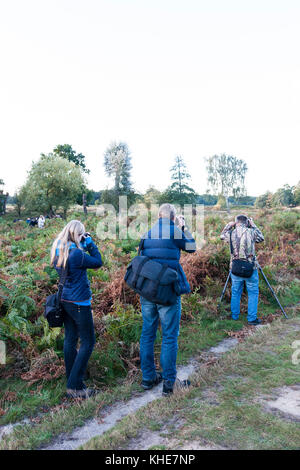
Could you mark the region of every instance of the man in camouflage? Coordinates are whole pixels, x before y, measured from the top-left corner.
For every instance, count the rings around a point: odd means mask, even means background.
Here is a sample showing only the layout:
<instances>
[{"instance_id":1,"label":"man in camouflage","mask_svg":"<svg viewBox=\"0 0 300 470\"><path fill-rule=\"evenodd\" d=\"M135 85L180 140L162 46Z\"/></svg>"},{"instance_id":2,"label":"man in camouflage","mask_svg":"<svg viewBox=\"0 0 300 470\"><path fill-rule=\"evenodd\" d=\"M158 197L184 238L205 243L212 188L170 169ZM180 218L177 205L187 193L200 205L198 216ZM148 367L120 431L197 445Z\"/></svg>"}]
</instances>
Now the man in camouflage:
<instances>
[{"instance_id":1,"label":"man in camouflage","mask_svg":"<svg viewBox=\"0 0 300 470\"><path fill-rule=\"evenodd\" d=\"M238 215L234 222L228 223L222 232L221 239L230 244L230 232L232 237L233 253L231 254L230 271L233 259L243 259L254 262L254 270L251 278L245 278L237 276L231 273L232 286L231 301L231 311L233 320L238 320L240 312L240 301L245 281L248 294L248 323L256 325L262 322L257 317L257 311L259 292L259 279L257 267L255 260L255 244L264 241L264 237L261 231L257 228L252 219L244 215Z\"/></svg>"}]
</instances>

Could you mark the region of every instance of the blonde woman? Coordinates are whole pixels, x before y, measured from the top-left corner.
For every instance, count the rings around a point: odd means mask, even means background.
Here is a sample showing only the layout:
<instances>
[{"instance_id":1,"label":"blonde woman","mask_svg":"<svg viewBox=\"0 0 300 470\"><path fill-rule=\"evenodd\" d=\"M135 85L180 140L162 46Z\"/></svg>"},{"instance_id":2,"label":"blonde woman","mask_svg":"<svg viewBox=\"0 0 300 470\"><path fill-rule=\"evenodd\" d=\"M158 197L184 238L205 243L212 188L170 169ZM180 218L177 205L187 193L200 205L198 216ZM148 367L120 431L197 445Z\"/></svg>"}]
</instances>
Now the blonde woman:
<instances>
[{"instance_id":1,"label":"blonde woman","mask_svg":"<svg viewBox=\"0 0 300 470\"><path fill-rule=\"evenodd\" d=\"M89 359L93 350L95 339L91 305L92 297L86 269L99 269L102 265L101 255L89 233L86 233L84 225L79 220L71 220L64 228L53 243L51 253L51 263L56 269L60 277L64 269L67 269L67 276L62 293L62 304L64 312L65 337L64 344L64 353L67 381L67 397L72 398L87 398L96 392L91 389L87 389L83 381ZM80 347L77 352L78 339L80 339Z\"/></svg>"}]
</instances>

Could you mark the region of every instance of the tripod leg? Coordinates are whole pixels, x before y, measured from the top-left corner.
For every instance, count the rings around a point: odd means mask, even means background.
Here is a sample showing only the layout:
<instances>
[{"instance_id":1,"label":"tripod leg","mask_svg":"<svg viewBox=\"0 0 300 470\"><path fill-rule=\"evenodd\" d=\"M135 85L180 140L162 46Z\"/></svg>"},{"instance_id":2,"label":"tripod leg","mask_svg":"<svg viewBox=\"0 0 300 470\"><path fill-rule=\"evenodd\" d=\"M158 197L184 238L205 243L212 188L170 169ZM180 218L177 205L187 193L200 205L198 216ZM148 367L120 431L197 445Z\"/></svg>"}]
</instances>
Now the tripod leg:
<instances>
[{"instance_id":1,"label":"tripod leg","mask_svg":"<svg viewBox=\"0 0 300 470\"><path fill-rule=\"evenodd\" d=\"M266 283L274 297L278 304L282 312L286 319L288 319L288 317L285 312L279 300L270 284L263 271L261 267L259 265L258 267Z\"/></svg>"},{"instance_id":2,"label":"tripod leg","mask_svg":"<svg viewBox=\"0 0 300 470\"><path fill-rule=\"evenodd\" d=\"M222 294L220 298L219 304L221 304L222 301L226 291L229 280L230 279L231 271L230 271L227 278Z\"/></svg>"}]
</instances>

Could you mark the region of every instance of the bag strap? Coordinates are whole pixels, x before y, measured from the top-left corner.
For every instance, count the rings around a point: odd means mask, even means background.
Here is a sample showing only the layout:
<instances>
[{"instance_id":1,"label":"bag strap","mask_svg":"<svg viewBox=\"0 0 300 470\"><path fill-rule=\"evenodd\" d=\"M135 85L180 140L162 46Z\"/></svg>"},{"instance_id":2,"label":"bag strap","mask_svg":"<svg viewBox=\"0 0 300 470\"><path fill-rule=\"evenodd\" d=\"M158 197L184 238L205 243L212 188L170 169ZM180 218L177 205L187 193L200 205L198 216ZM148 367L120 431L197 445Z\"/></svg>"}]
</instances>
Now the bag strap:
<instances>
[{"instance_id":1,"label":"bag strap","mask_svg":"<svg viewBox=\"0 0 300 470\"><path fill-rule=\"evenodd\" d=\"M165 272L169 267L166 263L162 265L162 268L159 273L157 277L157 284L159 284L161 280L161 279Z\"/></svg>"},{"instance_id":2,"label":"bag strap","mask_svg":"<svg viewBox=\"0 0 300 470\"><path fill-rule=\"evenodd\" d=\"M235 256L234 255L234 253L232 241L232 234L233 230L230 230L230 249L231 255Z\"/></svg>"},{"instance_id":3,"label":"bag strap","mask_svg":"<svg viewBox=\"0 0 300 470\"><path fill-rule=\"evenodd\" d=\"M59 304L60 303L62 294L62 291L68 275L68 260L67 260L65 268L64 267L61 275L59 279L58 300Z\"/></svg>"},{"instance_id":4,"label":"bag strap","mask_svg":"<svg viewBox=\"0 0 300 470\"><path fill-rule=\"evenodd\" d=\"M140 256L141 252L143 249L145 239L143 238L142 238L139 244L138 252L138 256Z\"/></svg>"},{"instance_id":5,"label":"bag strap","mask_svg":"<svg viewBox=\"0 0 300 470\"><path fill-rule=\"evenodd\" d=\"M134 277L133 281L132 282L133 287L135 288L136 286L137 281L143 267L146 262L149 261L149 258L145 257L141 262L139 265Z\"/></svg>"}]
</instances>

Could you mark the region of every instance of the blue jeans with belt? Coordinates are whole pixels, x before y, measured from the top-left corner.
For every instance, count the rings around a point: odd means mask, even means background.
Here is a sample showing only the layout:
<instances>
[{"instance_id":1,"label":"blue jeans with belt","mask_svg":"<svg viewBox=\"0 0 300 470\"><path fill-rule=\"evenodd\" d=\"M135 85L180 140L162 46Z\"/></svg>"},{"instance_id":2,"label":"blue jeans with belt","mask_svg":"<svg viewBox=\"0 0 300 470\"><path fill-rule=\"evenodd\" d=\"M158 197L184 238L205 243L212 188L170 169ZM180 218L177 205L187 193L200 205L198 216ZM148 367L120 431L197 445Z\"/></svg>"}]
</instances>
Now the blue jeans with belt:
<instances>
[{"instance_id":1,"label":"blue jeans with belt","mask_svg":"<svg viewBox=\"0 0 300 470\"><path fill-rule=\"evenodd\" d=\"M143 322L142 332L140 342L140 355L143 380L148 381L154 380L156 376L156 372L154 358L154 344L156 337L159 319L162 327L162 341L160 361L163 372L163 378L171 387L174 383L176 378L176 363L178 346L177 342L179 333L179 327L181 312L181 299L179 295L175 304L170 306L165 306L153 303L140 296L141 303Z\"/></svg>"},{"instance_id":2,"label":"blue jeans with belt","mask_svg":"<svg viewBox=\"0 0 300 470\"><path fill-rule=\"evenodd\" d=\"M67 380L67 388L75 390L81 390L85 388L84 382L83 381L89 359L92 353L95 343L94 325L92 315L91 306L83 306L68 302L62 302L64 313L65 339L64 340L64 356ZM80 339L80 347L77 352L77 347L78 339Z\"/></svg>"},{"instance_id":3,"label":"blue jeans with belt","mask_svg":"<svg viewBox=\"0 0 300 470\"><path fill-rule=\"evenodd\" d=\"M231 309L232 317L235 321L239 318L240 310L240 304L241 296L243 291L244 281L246 284L248 295L248 321L254 321L257 317L257 313L259 293L259 278L258 271L256 268L250 278L245 278L237 276L231 273L232 286L231 305Z\"/></svg>"}]
</instances>

